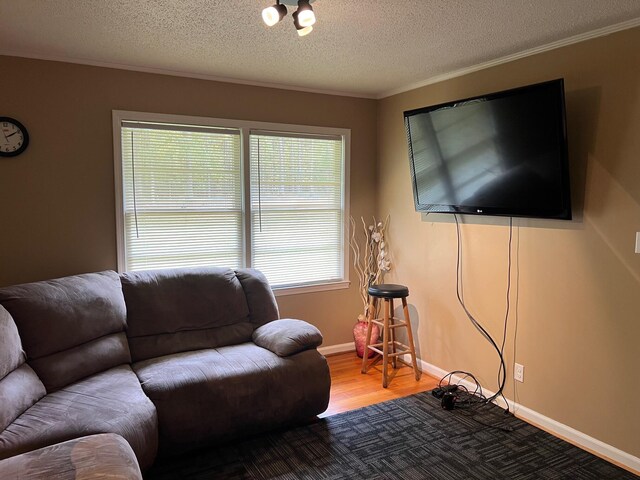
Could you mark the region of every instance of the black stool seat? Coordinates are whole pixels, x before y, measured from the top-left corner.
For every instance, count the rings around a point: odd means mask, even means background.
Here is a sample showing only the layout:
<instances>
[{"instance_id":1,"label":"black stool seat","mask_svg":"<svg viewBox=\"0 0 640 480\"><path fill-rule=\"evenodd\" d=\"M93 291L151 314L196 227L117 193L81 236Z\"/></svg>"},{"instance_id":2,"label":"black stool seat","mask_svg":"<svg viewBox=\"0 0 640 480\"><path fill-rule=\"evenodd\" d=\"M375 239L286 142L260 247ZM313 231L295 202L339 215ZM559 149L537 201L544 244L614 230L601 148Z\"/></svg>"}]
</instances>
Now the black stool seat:
<instances>
[{"instance_id":1,"label":"black stool seat","mask_svg":"<svg viewBox=\"0 0 640 480\"><path fill-rule=\"evenodd\" d=\"M381 298L404 298L408 296L409 292L408 287L403 285L393 284L380 284L376 285L373 285L368 288L368 294L371 296Z\"/></svg>"}]
</instances>

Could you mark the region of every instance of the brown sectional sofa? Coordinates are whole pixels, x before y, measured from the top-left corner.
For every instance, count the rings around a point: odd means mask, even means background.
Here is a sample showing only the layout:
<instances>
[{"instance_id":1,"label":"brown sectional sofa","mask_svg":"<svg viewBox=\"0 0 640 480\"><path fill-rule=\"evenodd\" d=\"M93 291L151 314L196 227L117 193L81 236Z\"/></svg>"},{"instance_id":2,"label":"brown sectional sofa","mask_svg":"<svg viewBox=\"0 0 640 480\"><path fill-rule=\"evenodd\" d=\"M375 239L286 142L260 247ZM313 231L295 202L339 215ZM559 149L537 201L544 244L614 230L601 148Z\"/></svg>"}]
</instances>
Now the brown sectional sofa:
<instances>
[{"instance_id":1,"label":"brown sectional sofa","mask_svg":"<svg viewBox=\"0 0 640 480\"><path fill-rule=\"evenodd\" d=\"M171 453L308 419L324 411L328 404L330 380L326 359L315 350L322 340L319 330L300 320L280 320L274 295L262 274L252 269L233 270L214 268L195 269L177 269L118 274L110 271L86 274L0 289L0 459L93 434L111 433L121 435L131 447L143 471L152 464L159 449Z\"/></svg>"}]
</instances>

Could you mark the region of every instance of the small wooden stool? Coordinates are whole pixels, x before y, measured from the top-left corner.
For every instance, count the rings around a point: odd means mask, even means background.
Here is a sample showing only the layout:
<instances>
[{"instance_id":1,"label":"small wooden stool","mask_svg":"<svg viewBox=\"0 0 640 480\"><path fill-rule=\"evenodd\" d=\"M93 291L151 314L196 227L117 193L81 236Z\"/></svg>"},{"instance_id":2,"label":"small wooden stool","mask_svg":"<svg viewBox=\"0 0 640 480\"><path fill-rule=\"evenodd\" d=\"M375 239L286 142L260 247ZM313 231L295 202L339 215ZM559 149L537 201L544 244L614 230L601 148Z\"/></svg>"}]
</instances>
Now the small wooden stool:
<instances>
[{"instance_id":1,"label":"small wooden stool","mask_svg":"<svg viewBox=\"0 0 640 480\"><path fill-rule=\"evenodd\" d=\"M361 371L364 375L368 369L367 362L368 350L372 350L382 356L383 366L383 374L382 385L386 389L389 383L388 368L389 357L391 357L393 368L397 370L397 362L399 361L413 368L416 381L420 379L420 371L418 370L409 314L406 299L409 293L407 286L392 284L371 285L368 289L370 300L368 319L368 325ZM383 339L381 343L369 344L373 323L382 327ZM394 298L402 298L404 321L393 317L393 304ZM395 328L406 327L409 346L405 345L395 339ZM384 299L384 310L383 317L374 319L378 298ZM409 353L411 357L411 364L407 363L401 356ZM369 366L377 362L381 357L377 357Z\"/></svg>"}]
</instances>

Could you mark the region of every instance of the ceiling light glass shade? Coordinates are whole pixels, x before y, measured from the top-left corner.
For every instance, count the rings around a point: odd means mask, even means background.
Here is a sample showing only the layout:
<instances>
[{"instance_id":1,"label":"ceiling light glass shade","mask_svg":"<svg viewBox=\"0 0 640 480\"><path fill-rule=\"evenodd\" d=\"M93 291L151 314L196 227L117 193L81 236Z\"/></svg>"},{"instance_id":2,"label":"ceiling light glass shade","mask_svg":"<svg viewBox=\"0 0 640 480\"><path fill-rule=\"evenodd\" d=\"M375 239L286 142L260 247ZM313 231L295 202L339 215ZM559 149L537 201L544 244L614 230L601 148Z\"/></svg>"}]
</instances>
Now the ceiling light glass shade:
<instances>
[{"instance_id":1,"label":"ceiling light glass shade","mask_svg":"<svg viewBox=\"0 0 640 480\"><path fill-rule=\"evenodd\" d=\"M262 18L266 25L272 26L279 22L287 13L286 6L278 3L272 6L265 8L262 12Z\"/></svg>"},{"instance_id":2,"label":"ceiling light glass shade","mask_svg":"<svg viewBox=\"0 0 640 480\"><path fill-rule=\"evenodd\" d=\"M313 29L313 27L311 26L306 26L308 27L303 27L297 30L298 35L300 36L304 36L310 33Z\"/></svg>"},{"instance_id":3,"label":"ceiling light glass shade","mask_svg":"<svg viewBox=\"0 0 640 480\"><path fill-rule=\"evenodd\" d=\"M307 27L312 25L316 22L316 18L312 8L308 0L300 0L298 3L298 10L296 11L299 25L303 27Z\"/></svg>"}]
</instances>

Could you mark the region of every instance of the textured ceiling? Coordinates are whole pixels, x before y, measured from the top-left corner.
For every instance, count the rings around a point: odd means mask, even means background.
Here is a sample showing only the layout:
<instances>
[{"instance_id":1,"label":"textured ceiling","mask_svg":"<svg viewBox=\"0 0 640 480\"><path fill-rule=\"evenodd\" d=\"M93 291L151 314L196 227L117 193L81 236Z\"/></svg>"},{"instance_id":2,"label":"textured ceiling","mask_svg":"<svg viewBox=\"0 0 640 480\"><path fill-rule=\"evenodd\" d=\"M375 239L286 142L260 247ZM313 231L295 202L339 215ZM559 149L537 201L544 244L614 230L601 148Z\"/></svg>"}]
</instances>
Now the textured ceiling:
<instances>
[{"instance_id":1,"label":"textured ceiling","mask_svg":"<svg viewBox=\"0 0 640 480\"><path fill-rule=\"evenodd\" d=\"M377 97L438 76L623 22L640 26L640 0L316 0L313 5L318 20L313 33L299 38L292 24L293 7L282 23L268 29L262 22L260 12L274 0L0 0L0 54L73 61L133 68L165 70L187 75L213 77L238 81Z\"/></svg>"}]
</instances>

